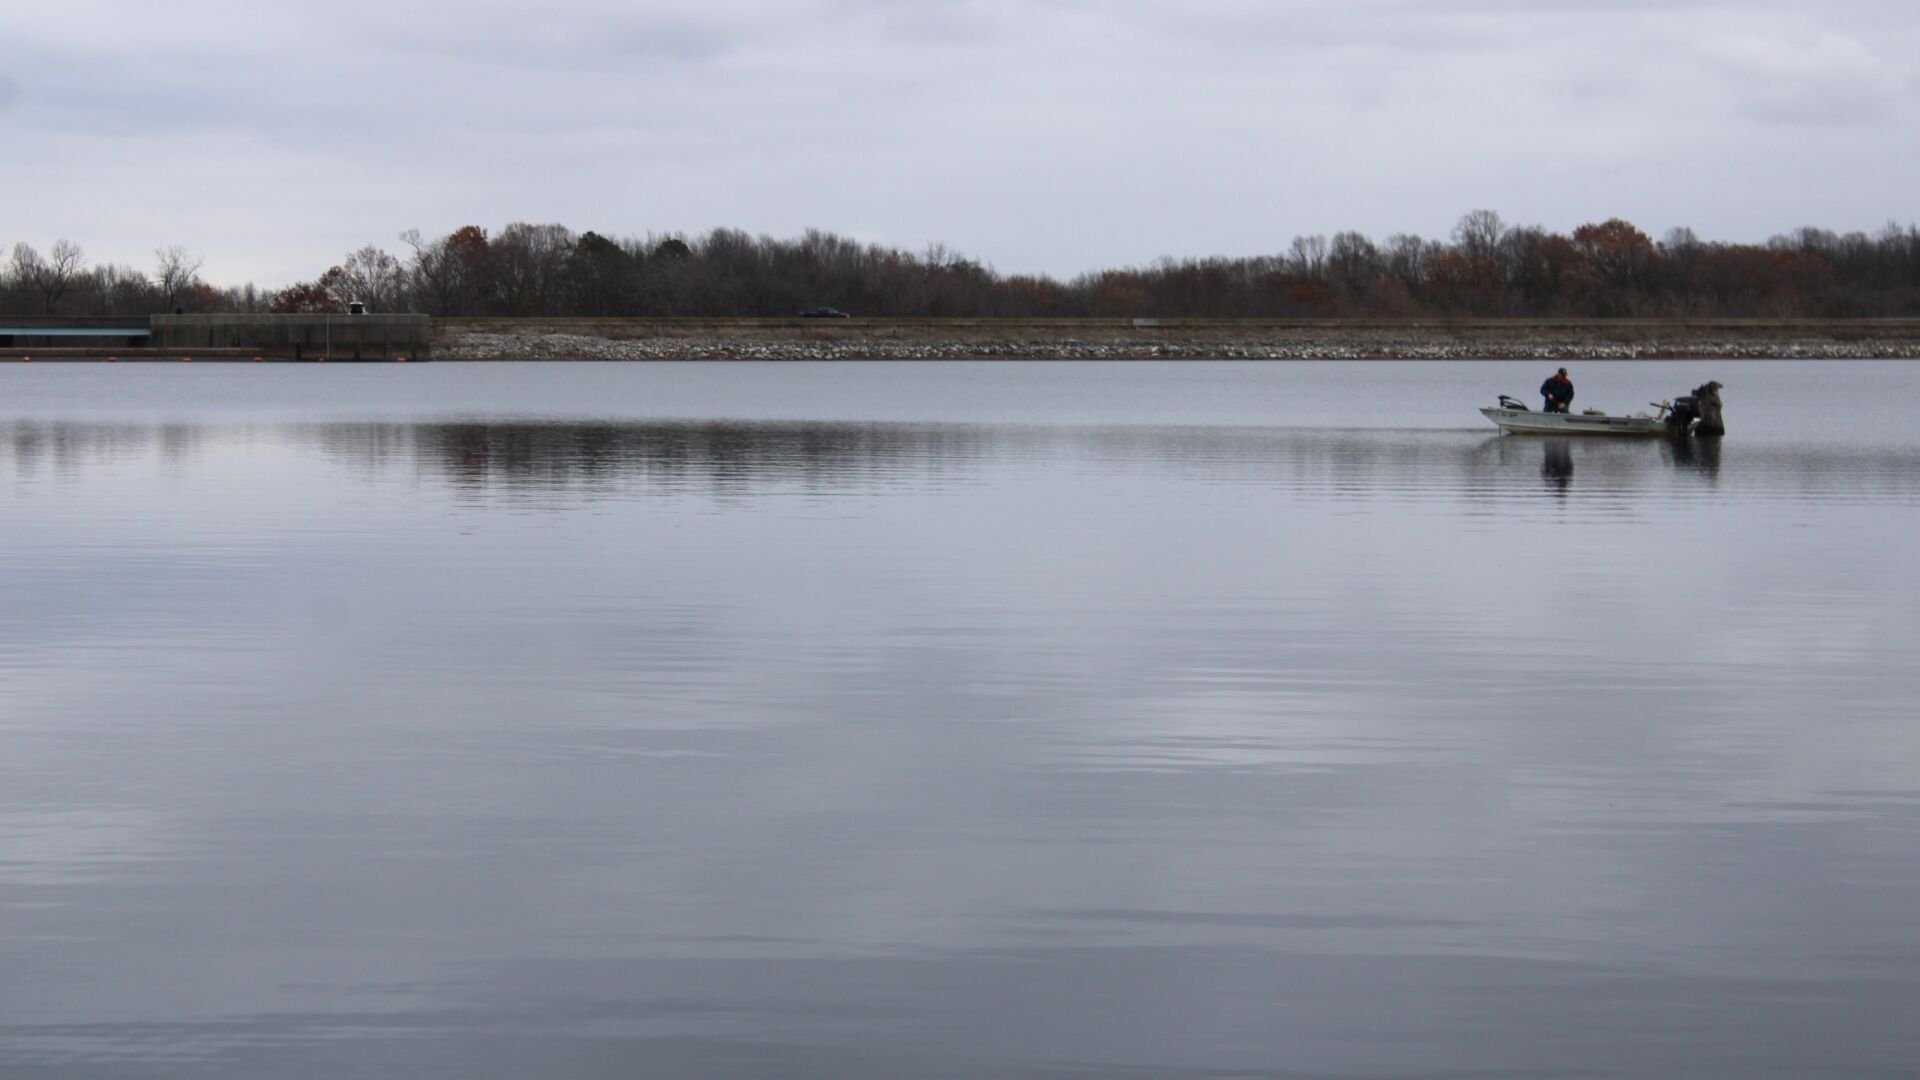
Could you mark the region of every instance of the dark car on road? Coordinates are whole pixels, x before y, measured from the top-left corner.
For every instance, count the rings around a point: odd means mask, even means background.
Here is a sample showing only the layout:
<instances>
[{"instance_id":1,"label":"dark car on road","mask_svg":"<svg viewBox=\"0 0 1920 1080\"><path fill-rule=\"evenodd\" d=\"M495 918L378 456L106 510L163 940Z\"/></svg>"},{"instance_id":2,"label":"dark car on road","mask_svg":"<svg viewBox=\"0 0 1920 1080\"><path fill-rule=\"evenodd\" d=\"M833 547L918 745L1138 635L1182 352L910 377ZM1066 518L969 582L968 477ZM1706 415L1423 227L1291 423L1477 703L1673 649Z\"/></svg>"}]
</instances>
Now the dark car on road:
<instances>
[{"instance_id":1,"label":"dark car on road","mask_svg":"<svg viewBox=\"0 0 1920 1080\"><path fill-rule=\"evenodd\" d=\"M836 318L840 319L851 318L848 313L832 307L814 307L799 311L799 316L803 318Z\"/></svg>"}]
</instances>

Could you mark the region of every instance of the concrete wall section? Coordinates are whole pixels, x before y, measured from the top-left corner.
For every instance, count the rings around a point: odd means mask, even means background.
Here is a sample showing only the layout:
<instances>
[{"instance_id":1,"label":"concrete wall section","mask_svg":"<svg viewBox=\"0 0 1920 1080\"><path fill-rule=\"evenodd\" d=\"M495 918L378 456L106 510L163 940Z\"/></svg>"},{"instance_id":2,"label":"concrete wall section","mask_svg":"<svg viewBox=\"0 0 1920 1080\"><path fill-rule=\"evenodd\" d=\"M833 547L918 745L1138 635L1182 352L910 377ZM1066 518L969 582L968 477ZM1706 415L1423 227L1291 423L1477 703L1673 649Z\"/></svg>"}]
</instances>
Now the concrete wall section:
<instances>
[{"instance_id":1,"label":"concrete wall section","mask_svg":"<svg viewBox=\"0 0 1920 1080\"><path fill-rule=\"evenodd\" d=\"M199 315L158 315L151 317L152 346L165 350L216 349L257 349L264 355L310 360L363 360L426 359L431 355L432 329L430 316L385 314L354 315L340 314L292 315L207 314Z\"/></svg>"}]
</instances>

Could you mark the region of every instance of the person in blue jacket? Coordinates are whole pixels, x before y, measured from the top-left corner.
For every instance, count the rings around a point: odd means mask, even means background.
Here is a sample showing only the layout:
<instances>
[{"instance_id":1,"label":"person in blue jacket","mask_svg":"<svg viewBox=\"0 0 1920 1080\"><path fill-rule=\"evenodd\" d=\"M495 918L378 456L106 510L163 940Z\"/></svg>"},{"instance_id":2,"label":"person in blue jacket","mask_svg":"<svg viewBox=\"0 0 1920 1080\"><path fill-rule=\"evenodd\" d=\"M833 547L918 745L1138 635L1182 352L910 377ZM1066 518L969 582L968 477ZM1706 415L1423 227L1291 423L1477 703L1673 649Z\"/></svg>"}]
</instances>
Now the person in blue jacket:
<instances>
[{"instance_id":1,"label":"person in blue jacket","mask_svg":"<svg viewBox=\"0 0 1920 1080\"><path fill-rule=\"evenodd\" d=\"M1563 366L1541 385L1540 392L1544 397L1543 410L1548 413L1569 413L1575 390L1567 371Z\"/></svg>"}]
</instances>

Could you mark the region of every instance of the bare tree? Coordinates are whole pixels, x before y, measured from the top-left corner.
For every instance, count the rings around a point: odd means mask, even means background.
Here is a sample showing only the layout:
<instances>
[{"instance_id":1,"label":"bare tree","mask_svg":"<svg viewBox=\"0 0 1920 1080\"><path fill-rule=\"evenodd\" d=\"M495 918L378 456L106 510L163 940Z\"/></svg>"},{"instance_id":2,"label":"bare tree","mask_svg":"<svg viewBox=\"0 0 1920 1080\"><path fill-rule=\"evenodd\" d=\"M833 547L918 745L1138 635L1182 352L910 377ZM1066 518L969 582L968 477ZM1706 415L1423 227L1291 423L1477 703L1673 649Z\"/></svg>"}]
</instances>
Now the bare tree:
<instances>
[{"instance_id":1,"label":"bare tree","mask_svg":"<svg viewBox=\"0 0 1920 1080\"><path fill-rule=\"evenodd\" d=\"M1386 252L1387 270L1411 289L1416 288L1426 281L1431 243L1418 235L1402 233L1388 237Z\"/></svg>"},{"instance_id":2,"label":"bare tree","mask_svg":"<svg viewBox=\"0 0 1920 1080\"><path fill-rule=\"evenodd\" d=\"M496 282L506 314L553 314L560 295L559 282L566 258L575 246L576 239L570 230L557 224L538 225L516 221L505 226L491 244Z\"/></svg>"},{"instance_id":3,"label":"bare tree","mask_svg":"<svg viewBox=\"0 0 1920 1080\"><path fill-rule=\"evenodd\" d=\"M81 275L84 254L78 245L63 239L56 242L44 258L27 243L16 244L12 254L12 273L17 284L40 294L44 313L54 313L61 299Z\"/></svg>"},{"instance_id":4,"label":"bare tree","mask_svg":"<svg viewBox=\"0 0 1920 1080\"><path fill-rule=\"evenodd\" d=\"M1324 277L1329 242L1324 235L1317 235L1297 236L1292 240L1289 261L1292 271L1300 276L1312 278Z\"/></svg>"},{"instance_id":5,"label":"bare tree","mask_svg":"<svg viewBox=\"0 0 1920 1080\"><path fill-rule=\"evenodd\" d=\"M1491 210L1479 209L1470 211L1460 218L1454 230L1454 240L1461 250L1461 254L1476 262L1497 260L1499 253L1499 240L1506 229L1499 214Z\"/></svg>"},{"instance_id":6,"label":"bare tree","mask_svg":"<svg viewBox=\"0 0 1920 1080\"><path fill-rule=\"evenodd\" d=\"M34 288L44 260L35 248L24 242L17 242L12 249L9 268L9 278L15 287L24 290L29 290Z\"/></svg>"},{"instance_id":7,"label":"bare tree","mask_svg":"<svg viewBox=\"0 0 1920 1080\"><path fill-rule=\"evenodd\" d=\"M1701 246L1701 242L1692 227L1678 226L1669 229L1663 239L1662 246L1668 254L1694 254Z\"/></svg>"},{"instance_id":8,"label":"bare tree","mask_svg":"<svg viewBox=\"0 0 1920 1080\"><path fill-rule=\"evenodd\" d=\"M64 239L55 242L48 254L40 289L46 300L47 311L51 313L82 271L84 259L80 245Z\"/></svg>"},{"instance_id":9,"label":"bare tree","mask_svg":"<svg viewBox=\"0 0 1920 1080\"><path fill-rule=\"evenodd\" d=\"M1369 285L1380 272L1381 262L1379 253L1373 242L1363 234L1351 230L1334 234L1329 245L1327 258L1330 274L1336 282L1351 291L1357 291Z\"/></svg>"},{"instance_id":10,"label":"bare tree","mask_svg":"<svg viewBox=\"0 0 1920 1080\"><path fill-rule=\"evenodd\" d=\"M164 296L166 309L179 310L181 298L199 283L198 274L204 260L181 246L175 245L155 250L157 267L154 279L156 285Z\"/></svg>"},{"instance_id":11,"label":"bare tree","mask_svg":"<svg viewBox=\"0 0 1920 1080\"><path fill-rule=\"evenodd\" d=\"M341 274L335 284L336 300L343 303L360 301L373 311L393 310L402 306L405 286L405 277L398 259L378 248L368 245L349 255L340 268Z\"/></svg>"},{"instance_id":12,"label":"bare tree","mask_svg":"<svg viewBox=\"0 0 1920 1080\"><path fill-rule=\"evenodd\" d=\"M413 251L410 271L412 291L417 302L423 305L430 314L441 315L452 314L461 291L462 263L451 254L448 237L427 241L417 229L408 229L399 236Z\"/></svg>"}]
</instances>

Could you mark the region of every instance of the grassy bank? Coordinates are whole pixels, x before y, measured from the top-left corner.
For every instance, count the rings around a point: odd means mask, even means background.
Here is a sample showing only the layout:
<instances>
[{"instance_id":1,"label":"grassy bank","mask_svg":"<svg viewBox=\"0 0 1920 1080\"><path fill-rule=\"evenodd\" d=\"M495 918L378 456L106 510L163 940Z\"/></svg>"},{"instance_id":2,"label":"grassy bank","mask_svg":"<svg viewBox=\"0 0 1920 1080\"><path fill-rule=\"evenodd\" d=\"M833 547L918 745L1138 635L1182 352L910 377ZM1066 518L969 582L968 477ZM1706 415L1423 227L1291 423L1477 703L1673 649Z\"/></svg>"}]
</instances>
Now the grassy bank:
<instances>
[{"instance_id":1,"label":"grassy bank","mask_svg":"<svg viewBox=\"0 0 1920 1080\"><path fill-rule=\"evenodd\" d=\"M1920 359L1920 319L1868 320L1292 320L950 319L444 318L435 321L435 356L440 359L768 359L961 359L974 358L1111 359L1193 358L1370 359L1871 358Z\"/></svg>"}]
</instances>

